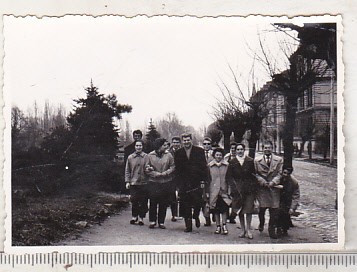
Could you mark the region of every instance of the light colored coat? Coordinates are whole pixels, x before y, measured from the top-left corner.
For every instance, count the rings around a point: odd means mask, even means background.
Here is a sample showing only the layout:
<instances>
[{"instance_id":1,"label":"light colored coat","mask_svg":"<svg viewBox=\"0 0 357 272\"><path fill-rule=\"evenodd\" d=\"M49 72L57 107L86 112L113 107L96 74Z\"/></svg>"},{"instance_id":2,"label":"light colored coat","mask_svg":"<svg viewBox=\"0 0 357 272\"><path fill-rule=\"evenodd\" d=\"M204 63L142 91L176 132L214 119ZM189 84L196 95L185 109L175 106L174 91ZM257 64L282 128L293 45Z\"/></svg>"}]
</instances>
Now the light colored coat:
<instances>
[{"instance_id":1,"label":"light colored coat","mask_svg":"<svg viewBox=\"0 0 357 272\"><path fill-rule=\"evenodd\" d=\"M134 152L128 158L126 162L125 173L125 182L130 184L131 185L142 185L147 184L147 179L145 175L145 166L147 162L147 154L143 152L139 154L138 154Z\"/></svg>"},{"instance_id":2,"label":"light colored coat","mask_svg":"<svg viewBox=\"0 0 357 272\"><path fill-rule=\"evenodd\" d=\"M148 182L163 183L167 183L173 180L173 173L175 169L174 159L170 152L164 153L163 153L161 157L155 152L157 151L151 151L147 156L147 161L145 167L146 170L148 167L154 169L150 171L145 170L145 172L148 177Z\"/></svg>"},{"instance_id":3,"label":"light colored coat","mask_svg":"<svg viewBox=\"0 0 357 272\"><path fill-rule=\"evenodd\" d=\"M280 157L273 154L272 153L271 158L270 168L265 161L264 156L262 156L255 158L254 163L256 173L256 177L258 182L258 192L257 196L260 204L260 207L265 208L279 208L280 196L280 189L273 187L269 189L268 184L272 182L274 186L280 184L281 173L283 165L283 159Z\"/></svg>"},{"instance_id":4,"label":"light colored coat","mask_svg":"<svg viewBox=\"0 0 357 272\"><path fill-rule=\"evenodd\" d=\"M210 209L215 209L218 197L220 195L227 205L230 205L232 201L229 195L230 190L229 187L230 181L229 183L230 176L228 172L229 163L223 160L219 164L214 160L209 163L208 162L209 178L209 203Z\"/></svg>"}]
</instances>

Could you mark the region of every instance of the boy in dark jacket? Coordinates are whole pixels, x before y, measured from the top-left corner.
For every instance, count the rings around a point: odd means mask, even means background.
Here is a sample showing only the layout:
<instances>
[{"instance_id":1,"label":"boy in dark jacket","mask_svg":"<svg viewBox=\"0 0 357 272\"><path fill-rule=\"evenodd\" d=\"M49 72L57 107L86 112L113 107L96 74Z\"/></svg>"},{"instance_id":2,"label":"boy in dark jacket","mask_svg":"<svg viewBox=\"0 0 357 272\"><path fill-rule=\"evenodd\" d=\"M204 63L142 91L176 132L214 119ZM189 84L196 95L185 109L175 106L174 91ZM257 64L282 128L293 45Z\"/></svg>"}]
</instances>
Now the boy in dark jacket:
<instances>
[{"instance_id":1,"label":"boy in dark jacket","mask_svg":"<svg viewBox=\"0 0 357 272\"><path fill-rule=\"evenodd\" d=\"M280 185L282 186L280 198L280 202L278 223L278 227L277 232L278 236L286 236L289 228L291 224L291 215L294 214L297 208L300 197L299 185L297 179L290 175L293 171L293 168L289 168L284 166L283 168L282 175L280 181Z\"/></svg>"}]
</instances>

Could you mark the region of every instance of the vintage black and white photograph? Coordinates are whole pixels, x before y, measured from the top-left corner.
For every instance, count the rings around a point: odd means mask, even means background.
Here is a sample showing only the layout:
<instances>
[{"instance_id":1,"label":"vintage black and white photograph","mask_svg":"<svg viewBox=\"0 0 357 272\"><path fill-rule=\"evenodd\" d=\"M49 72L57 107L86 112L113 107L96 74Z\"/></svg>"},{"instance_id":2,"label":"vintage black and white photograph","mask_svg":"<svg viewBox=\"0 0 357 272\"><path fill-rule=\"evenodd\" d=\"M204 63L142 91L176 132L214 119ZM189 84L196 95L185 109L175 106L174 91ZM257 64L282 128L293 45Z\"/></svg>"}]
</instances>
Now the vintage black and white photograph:
<instances>
[{"instance_id":1,"label":"vintage black and white photograph","mask_svg":"<svg viewBox=\"0 0 357 272\"><path fill-rule=\"evenodd\" d=\"M287 18L255 16L243 17L198 17L138 16L131 18L116 16L95 17L67 15L63 17L4 16L4 60L5 142L6 244L13 249L45 246L50 249L75 246L122 246L134 250L167 246L173 250L218 249L223 251L238 249L259 250L327 248L342 248L344 241L343 194L344 161L343 150L343 73L341 47L342 26L338 16Z\"/></svg>"}]
</instances>

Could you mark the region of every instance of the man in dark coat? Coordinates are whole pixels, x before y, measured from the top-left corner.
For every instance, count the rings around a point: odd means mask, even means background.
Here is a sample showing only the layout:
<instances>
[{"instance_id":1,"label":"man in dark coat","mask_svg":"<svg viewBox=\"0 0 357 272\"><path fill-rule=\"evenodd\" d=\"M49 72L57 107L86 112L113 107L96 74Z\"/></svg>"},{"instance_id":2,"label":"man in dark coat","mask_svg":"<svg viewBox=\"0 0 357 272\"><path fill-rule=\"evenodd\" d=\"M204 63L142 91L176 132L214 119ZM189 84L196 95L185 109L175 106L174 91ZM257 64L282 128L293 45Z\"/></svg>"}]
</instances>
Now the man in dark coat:
<instances>
[{"instance_id":1,"label":"man in dark coat","mask_svg":"<svg viewBox=\"0 0 357 272\"><path fill-rule=\"evenodd\" d=\"M207 181L207 171L205 154L203 149L192 144L192 135L186 133L181 135L183 147L178 150L175 154L175 159L177 180L178 184L182 215L184 218L186 227L185 232L192 232L192 219L195 219L196 228L200 227L199 213L203 203L202 195L204 186Z\"/></svg>"}]
</instances>

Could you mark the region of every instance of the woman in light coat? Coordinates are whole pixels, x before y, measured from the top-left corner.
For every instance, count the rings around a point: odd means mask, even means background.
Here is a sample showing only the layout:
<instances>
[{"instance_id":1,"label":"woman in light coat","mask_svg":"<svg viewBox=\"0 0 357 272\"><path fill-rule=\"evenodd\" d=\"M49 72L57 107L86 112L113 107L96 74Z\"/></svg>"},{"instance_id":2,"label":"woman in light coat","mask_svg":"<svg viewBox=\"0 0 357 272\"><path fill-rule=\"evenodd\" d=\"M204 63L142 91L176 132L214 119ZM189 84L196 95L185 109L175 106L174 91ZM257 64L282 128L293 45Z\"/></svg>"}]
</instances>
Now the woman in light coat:
<instances>
[{"instance_id":1,"label":"woman in light coat","mask_svg":"<svg viewBox=\"0 0 357 272\"><path fill-rule=\"evenodd\" d=\"M222 233L226 235L228 231L226 224L227 219L229 210L229 206L231 203L231 199L229 195L229 184L228 179L230 178L229 167L229 163L223 160L224 151L220 148L216 148L212 154L214 158L208 165L209 179L209 202L210 208L214 214L217 227L215 233L216 234Z\"/></svg>"}]
</instances>

